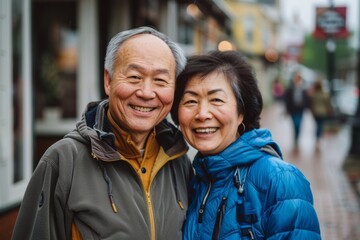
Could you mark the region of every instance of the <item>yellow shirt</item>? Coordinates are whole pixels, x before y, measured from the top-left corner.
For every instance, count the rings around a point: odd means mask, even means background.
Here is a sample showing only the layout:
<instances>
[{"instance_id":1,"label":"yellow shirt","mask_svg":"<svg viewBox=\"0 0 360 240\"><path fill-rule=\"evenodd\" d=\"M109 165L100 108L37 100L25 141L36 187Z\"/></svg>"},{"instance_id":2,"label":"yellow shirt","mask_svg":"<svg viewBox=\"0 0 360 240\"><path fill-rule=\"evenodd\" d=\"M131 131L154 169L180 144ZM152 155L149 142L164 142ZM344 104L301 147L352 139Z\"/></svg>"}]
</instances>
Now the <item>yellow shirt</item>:
<instances>
[{"instance_id":1,"label":"yellow shirt","mask_svg":"<svg viewBox=\"0 0 360 240\"><path fill-rule=\"evenodd\" d=\"M155 128L149 135L145 147L143 155L141 154L140 150L135 147L134 143L131 138L130 134L120 128L114 120L108 110L107 115L115 137L115 146L117 150L121 156L121 159L127 161L135 170L139 176L143 184L145 191L148 192L149 190L153 167L154 165L160 148L156 140L155 135Z\"/></svg>"}]
</instances>

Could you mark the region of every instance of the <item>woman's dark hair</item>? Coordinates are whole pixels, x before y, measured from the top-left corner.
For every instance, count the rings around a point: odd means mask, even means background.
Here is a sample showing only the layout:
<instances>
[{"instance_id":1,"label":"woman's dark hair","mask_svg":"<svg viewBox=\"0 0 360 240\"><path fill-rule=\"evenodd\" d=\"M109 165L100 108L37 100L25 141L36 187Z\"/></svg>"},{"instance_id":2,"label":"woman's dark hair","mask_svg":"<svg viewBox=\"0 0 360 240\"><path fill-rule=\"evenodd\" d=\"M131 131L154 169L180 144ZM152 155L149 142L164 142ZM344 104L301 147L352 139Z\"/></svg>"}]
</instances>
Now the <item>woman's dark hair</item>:
<instances>
[{"instance_id":1,"label":"woman's dark hair","mask_svg":"<svg viewBox=\"0 0 360 240\"><path fill-rule=\"evenodd\" d=\"M243 123L245 124L247 131L260 127L260 116L263 106L262 96L257 84L257 80L252 68L247 61L244 55L237 51L213 51L204 55L196 55L189 58L185 68L177 78L176 82L174 102L171 111L171 117L175 124L179 125L178 116L178 108L186 86L189 80L196 76L204 77L214 72L223 73L230 85L236 97L238 113L244 115ZM241 125L238 130L240 134L244 132Z\"/></svg>"}]
</instances>

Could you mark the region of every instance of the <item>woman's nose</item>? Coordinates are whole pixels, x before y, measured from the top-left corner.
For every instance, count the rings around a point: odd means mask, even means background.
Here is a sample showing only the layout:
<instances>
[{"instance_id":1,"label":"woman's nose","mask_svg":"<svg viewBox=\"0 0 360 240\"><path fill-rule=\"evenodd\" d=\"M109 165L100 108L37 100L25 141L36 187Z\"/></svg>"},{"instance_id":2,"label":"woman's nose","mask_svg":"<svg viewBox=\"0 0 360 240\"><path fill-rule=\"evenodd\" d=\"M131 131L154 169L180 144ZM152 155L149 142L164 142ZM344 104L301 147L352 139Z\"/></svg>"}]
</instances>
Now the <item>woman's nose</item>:
<instances>
[{"instance_id":1,"label":"woman's nose","mask_svg":"<svg viewBox=\"0 0 360 240\"><path fill-rule=\"evenodd\" d=\"M201 121L208 120L206 119L211 119L212 117L212 115L209 107L207 103L201 103L199 106L198 111L195 117L197 119Z\"/></svg>"}]
</instances>

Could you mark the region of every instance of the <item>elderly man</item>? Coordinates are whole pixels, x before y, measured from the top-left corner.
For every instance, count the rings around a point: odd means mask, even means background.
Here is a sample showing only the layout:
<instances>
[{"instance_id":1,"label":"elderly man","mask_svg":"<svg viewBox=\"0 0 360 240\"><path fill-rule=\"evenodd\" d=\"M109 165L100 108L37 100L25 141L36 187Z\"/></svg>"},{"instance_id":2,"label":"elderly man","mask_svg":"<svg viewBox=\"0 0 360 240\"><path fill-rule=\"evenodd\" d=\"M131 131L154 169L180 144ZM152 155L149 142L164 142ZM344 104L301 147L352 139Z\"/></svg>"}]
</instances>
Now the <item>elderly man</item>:
<instances>
[{"instance_id":1,"label":"elderly man","mask_svg":"<svg viewBox=\"0 0 360 240\"><path fill-rule=\"evenodd\" d=\"M191 163L186 155L188 148L180 132L165 119L171 108L174 97L175 80L186 64L186 59L180 47L163 34L151 28L143 27L118 33L110 40L105 58L104 87L108 99L99 102L89 103L81 119L76 125L76 129L48 149L40 160L26 191L20 210L13 235L13 239L157 239L181 239L183 223L188 205L188 182L192 174Z\"/></svg>"}]
</instances>

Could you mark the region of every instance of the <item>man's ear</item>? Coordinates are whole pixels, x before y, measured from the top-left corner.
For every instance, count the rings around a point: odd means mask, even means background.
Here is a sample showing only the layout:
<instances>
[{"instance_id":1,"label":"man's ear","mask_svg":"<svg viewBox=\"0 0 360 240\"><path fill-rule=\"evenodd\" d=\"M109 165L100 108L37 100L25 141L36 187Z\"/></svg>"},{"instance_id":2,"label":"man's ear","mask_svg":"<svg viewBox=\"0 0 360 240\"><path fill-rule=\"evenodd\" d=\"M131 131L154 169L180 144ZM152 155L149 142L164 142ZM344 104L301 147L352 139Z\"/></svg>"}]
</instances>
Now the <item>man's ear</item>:
<instances>
[{"instance_id":1,"label":"man's ear","mask_svg":"<svg viewBox=\"0 0 360 240\"><path fill-rule=\"evenodd\" d=\"M104 89L107 96L111 95L110 94L110 88L111 78L109 73L108 70L105 69L104 72Z\"/></svg>"}]
</instances>

